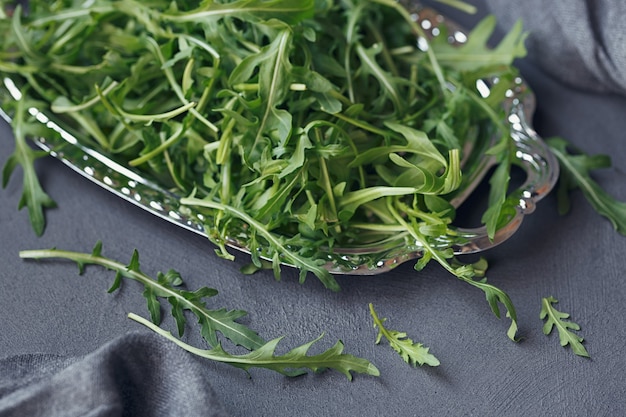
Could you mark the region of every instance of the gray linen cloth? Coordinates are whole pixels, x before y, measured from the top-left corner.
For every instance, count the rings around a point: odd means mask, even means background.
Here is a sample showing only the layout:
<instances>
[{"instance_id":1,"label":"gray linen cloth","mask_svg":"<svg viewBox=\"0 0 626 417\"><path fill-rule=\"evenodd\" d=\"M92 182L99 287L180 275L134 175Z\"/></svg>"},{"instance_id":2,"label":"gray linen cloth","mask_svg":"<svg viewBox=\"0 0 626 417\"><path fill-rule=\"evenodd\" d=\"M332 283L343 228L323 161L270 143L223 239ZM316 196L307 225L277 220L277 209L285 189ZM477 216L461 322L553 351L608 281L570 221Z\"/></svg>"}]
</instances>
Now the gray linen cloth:
<instances>
[{"instance_id":1,"label":"gray linen cloth","mask_svg":"<svg viewBox=\"0 0 626 417\"><path fill-rule=\"evenodd\" d=\"M26 354L0 359L0 417L106 417L131 416L135 417L182 416L225 417L227 414L211 387L210 374L205 361L185 352L174 344L153 333L133 332L113 340L85 357L69 358L45 354Z\"/></svg>"},{"instance_id":2,"label":"gray linen cloth","mask_svg":"<svg viewBox=\"0 0 626 417\"><path fill-rule=\"evenodd\" d=\"M505 30L511 27L514 22L521 18L529 35L527 42L528 52L528 60L555 78L575 88L590 91L626 94L626 0L525 0L521 1L503 0L485 0L490 12L497 17L500 27Z\"/></svg>"}]
</instances>

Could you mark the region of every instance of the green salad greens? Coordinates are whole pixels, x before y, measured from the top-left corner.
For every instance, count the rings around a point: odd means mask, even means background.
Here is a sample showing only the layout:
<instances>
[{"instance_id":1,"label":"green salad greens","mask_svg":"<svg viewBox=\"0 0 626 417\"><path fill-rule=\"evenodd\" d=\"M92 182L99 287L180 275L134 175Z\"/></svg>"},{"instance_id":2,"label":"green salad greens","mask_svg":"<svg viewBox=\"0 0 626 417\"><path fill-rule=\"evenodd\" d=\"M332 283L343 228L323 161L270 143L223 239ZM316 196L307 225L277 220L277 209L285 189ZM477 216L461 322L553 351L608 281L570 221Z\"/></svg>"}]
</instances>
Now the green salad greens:
<instances>
[{"instance_id":1,"label":"green salad greens","mask_svg":"<svg viewBox=\"0 0 626 417\"><path fill-rule=\"evenodd\" d=\"M26 109L36 106L83 142L169 189L204 216L206 233L224 258L232 258L226 244L233 238L251 250L252 269L264 267L269 259L278 279L281 263L299 267L301 282L311 272L333 291L340 286L325 266L330 256L347 248L410 247L424 252L415 269L434 259L453 275L484 292L491 309L499 317L501 304L512 322L507 336L516 339L517 315L508 295L485 280L482 267L458 263L445 239L460 240L453 226L457 207L451 203L468 186L478 159L490 154L497 162L490 179L489 204L481 219L491 237L512 218L517 201L506 198L515 152L502 104L518 73L511 63L525 54L523 27L518 23L493 49L487 46L496 21L487 16L467 37L450 44L455 34L444 27L431 31L414 18L417 12L394 0L258 0L210 1L133 0L49 1L10 2L0 17L0 78L14 81L23 95L19 101L0 96L3 108L11 113L17 146L2 170L5 186L18 164L23 168L24 186L20 207L27 206L36 233L44 232L44 209L55 204L39 184L33 164L43 154L28 147L27 138L42 129ZM586 175L570 175L572 185L597 193ZM476 83L490 80L490 94L481 94ZM444 3L473 9L460 1L448 0ZM564 151L560 162L575 161ZM581 163L568 165L576 172Z\"/></svg>"},{"instance_id":2,"label":"green salad greens","mask_svg":"<svg viewBox=\"0 0 626 417\"><path fill-rule=\"evenodd\" d=\"M540 313L540 319L545 320L543 331L544 334L549 335L554 327L557 329L561 346L565 347L569 344L575 354L584 357L590 357L582 343L584 339L570 330L580 330L580 326L576 323L564 320L571 316L567 313L561 312L552 305L558 302L555 298L550 296L542 299L542 305Z\"/></svg>"},{"instance_id":3,"label":"green salad greens","mask_svg":"<svg viewBox=\"0 0 626 417\"><path fill-rule=\"evenodd\" d=\"M498 160L488 208L482 218L491 236L510 219L515 202L506 200L513 147L501 102L517 73L510 63L525 53L521 25L517 25L494 50L486 46L496 22L491 16L477 26L463 45L452 47L445 32L431 38L406 8L393 0L320 1L308 0L241 0L232 2L96 1L87 3L29 1L27 11L17 7L11 17L0 21L3 42L0 71L16 83L24 93L15 110L17 150L4 168L5 183L17 163L27 167L23 204L28 206L37 232L43 231L43 208L52 204L29 167L36 156L24 144L29 124L25 105L44 109L86 144L137 170L180 195L183 204L194 206L206 216L205 229L223 257L232 258L225 244L234 237L252 250L252 263L262 268L264 259L272 260L278 278L281 262L300 268L302 281L310 271L333 291L340 287L324 266L336 248L408 246L425 251L418 268L435 258L454 275L483 290L497 315L500 301L513 321L509 336L514 337L517 317L507 294L478 279L471 265L452 266L452 251L438 244L442 236L456 236L452 224L457 209L449 202L465 188L472 160L491 152ZM475 83L486 78L500 80L486 99L479 94Z\"/></svg>"},{"instance_id":4,"label":"green salad greens","mask_svg":"<svg viewBox=\"0 0 626 417\"><path fill-rule=\"evenodd\" d=\"M440 362L433 354L429 352L429 348L420 343L415 343L409 338L405 332L389 329L384 325L386 318L381 319L370 302L369 308L375 328L378 328L378 334L376 340L376 344L380 343L383 337L388 341L391 348L397 352L402 358L406 362L415 366L422 366L425 364L431 366L439 366Z\"/></svg>"}]
</instances>

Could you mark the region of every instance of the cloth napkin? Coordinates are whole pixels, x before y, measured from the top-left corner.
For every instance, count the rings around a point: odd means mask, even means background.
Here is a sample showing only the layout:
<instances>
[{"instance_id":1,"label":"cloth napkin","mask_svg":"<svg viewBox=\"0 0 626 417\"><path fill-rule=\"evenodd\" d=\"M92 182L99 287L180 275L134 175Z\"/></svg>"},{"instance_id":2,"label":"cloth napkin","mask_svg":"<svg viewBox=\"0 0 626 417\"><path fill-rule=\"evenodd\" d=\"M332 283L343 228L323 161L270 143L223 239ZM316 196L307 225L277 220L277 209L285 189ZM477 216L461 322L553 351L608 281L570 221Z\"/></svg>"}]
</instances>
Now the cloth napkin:
<instances>
[{"instance_id":1,"label":"cloth napkin","mask_svg":"<svg viewBox=\"0 0 626 417\"><path fill-rule=\"evenodd\" d=\"M496 16L501 27L506 30L521 18L529 35L527 43L529 60L552 76L575 88L599 92L606 92L626 95L626 0L526 0L522 1L484 0L490 12Z\"/></svg>"},{"instance_id":2,"label":"cloth napkin","mask_svg":"<svg viewBox=\"0 0 626 417\"><path fill-rule=\"evenodd\" d=\"M212 388L209 379L210 375L205 361L183 351L177 346L153 333L133 332L115 339L92 353L83 357L69 358L46 354L28 354L13 356L0 360L0 417L106 417L129 416L135 417L180 416L226 417L227 414Z\"/></svg>"}]
</instances>

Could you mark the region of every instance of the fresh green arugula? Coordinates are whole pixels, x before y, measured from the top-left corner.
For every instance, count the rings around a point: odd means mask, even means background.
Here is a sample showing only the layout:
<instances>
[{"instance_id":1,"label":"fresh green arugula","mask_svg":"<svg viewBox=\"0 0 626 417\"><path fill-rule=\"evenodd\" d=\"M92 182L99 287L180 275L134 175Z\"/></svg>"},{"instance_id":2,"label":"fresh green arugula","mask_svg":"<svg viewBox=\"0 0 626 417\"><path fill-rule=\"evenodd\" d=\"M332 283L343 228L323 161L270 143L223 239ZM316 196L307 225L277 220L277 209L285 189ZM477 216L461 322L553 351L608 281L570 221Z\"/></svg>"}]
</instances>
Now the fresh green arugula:
<instances>
[{"instance_id":1,"label":"fresh green arugula","mask_svg":"<svg viewBox=\"0 0 626 417\"><path fill-rule=\"evenodd\" d=\"M15 168L19 165L23 170L23 189L21 198L19 202L18 208L27 207L31 223L34 230L37 235L42 235L45 228L45 222L44 209L54 207L55 203L52 199L43 189L39 181L35 168L34 163L37 159L47 155L44 151L34 151L29 145L26 138L27 132L32 125L26 124L25 116L26 108L25 98L17 102L13 127L15 139L15 150L5 163L2 173L2 183L4 188L7 185L10 177Z\"/></svg>"},{"instance_id":2,"label":"fresh green arugula","mask_svg":"<svg viewBox=\"0 0 626 417\"><path fill-rule=\"evenodd\" d=\"M209 359L229 364L245 370L255 367L269 369L288 376L296 376L305 373L305 369L320 371L327 369L337 370L352 380L352 372L378 376L380 371L367 360L343 353L343 344L339 341L331 348L317 355L307 355L309 348L321 339L321 336L280 356L274 355L275 348L282 338L278 338L267 342L254 331L236 320L248 314L244 310L208 309L205 300L218 294L217 290L205 286L193 292L183 289L183 279L177 271L170 270L166 273L158 272L156 280L141 272L138 253L135 249L128 265L120 263L102 255L102 243L98 242L91 253L84 253L55 249L21 251L19 255L24 259L66 259L77 263L81 276L87 265L96 265L104 267L115 272L115 279L108 292L118 290L124 278L140 282L144 287L143 295L146 299L151 321L131 313L129 317L179 345L190 352ZM161 300L167 300L176 323L179 336L183 335L186 324L185 309L194 314L199 321L201 335L212 349L204 350L193 347L182 341L160 327L162 305ZM251 352L241 355L234 355L226 352L218 338L218 333L234 344L245 347Z\"/></svg>"},{"instance_id":3,"label":"fresh green arugula","mask_svg":"<svg viewBox=\"0 0 626 417\"><path fill-rule=\"evenodd\" d=\"M405 332L387 329L384 325L386 318L380 319L377 314L371 302L369 308L374 324L374 328L378 328L378 332L376 340L376 344L380 343L383 337L388 341L390 346L401 356L404 361L414 366L420 365L439 366L440 362L433 354L429 353L429 349L420 343L415 343L409 338Z\"/></svg>"},{"instance_id":4,"label":"fresh green arugula","mask_svg":"<svg viewBox=\"0 0 626 417\"><path fill-rule=\"evenodd\" d=\"M512 156L504 108L506 88L494 88L488 100L478 95L476 82L486 77L498 77L503 87L518 73L510 64L525 53L522 25L517 25L494 50L486 46L495 25L490 17L472 31L470 40L459 48L451 48L444 34L431 40L403 5L393 0L349 0L338 2L280 0L219 3L154 0L147 2L98 0L85 7L66 2L29 1L29 13L23 17L18 6L12 18L0 20L0 33L5 40L0 51L0 72L37 100L81 140L169 188L204 215L206 232L224 258L233 258L224 243L234 237L251 250L253 264L260 268L265 260L271 260L278 279L282 262L299 267L301 282L312 272L332 291L340 288L324 266L337 250L358 246L411 246L425 253L415 268L420 269L433 258L456 277L483 291L496 317L501 303L512 321L508 336L514 340L517 327L516 312L507 294L483 280L476 280L472 266L454 267L451 251L440 242L459 239L451 225L457 213L449 201L462 191L473 172L464 172L463 161L477 157L496 144L499 167L491 180L490 205L483 217L490 235L507 221L506 193ZM44 200L27 199L31 212L42 213ZM31 164L29 160L11 159L5 170L5 184L16 163ZM26 124L32 121L16 111L15 123ZM33 180L23 184L31 195L36 189ZM420 48L415 36L430 45ZM368 260L373 268L380 259L373 257Z\"/></svg>"},{"instance_id":5,"label":"fresh green arugula","mask_svg":"<svg viewBox=\"0 0 626 417\"><path fill-rule=\"evenodd\" d=\"M570 321L565 321L570 315L555 309L553 304L559 302L553 297L542 298L542 306L540 314L540 319L545 321L543 329L544 334L549 335L554 327L557 329L559 336L561 346L566 346L569 344L575 354L579 356L590 357L582 343L584 339L570 330L580 330L580 325Z\"/></svg>"},{"instance_id":6,"label":"fresh green arugula","mask_svg":"<svg viewBox=\"0 0 626 417\"><path fill-rule=\"evenodd\" d=\"M341 341L337 341L335 345L322 353L314 355L307 355L308 351L313 344L319 341L321 337L293 349L282 355L275 355L275 349L282 338L277 338L246 354L234 355L228 353L219 345L211 349L200 349L186 343L149 321L135 314L131 313L129 317L175 343L185 350L198 356L228 364L247 371L254 367L269 369L288 376L298 376L304 374L306 368L318 373L327 369L336 370L344 374L351 381L353 377L351 371L379 377L379 370L367 360L343 353L344 346Z\"/></svg>"},{"instance_id":7,"label":"fresh green arugula","mask_svg":"<svg viewBox=\"0 0 626 417\"><path fill-rule=\"evenodd\" d=\"M591 156L578 151L574 153L569 151L570 144L561 138L551 138L546 141L558 159L562 170L559 179L559 187L557 191L560 214L566 214L570 210L569 191L576 189L580 189L586 198L598 213L606 217L620 234L626 235L626 203L617 200L605 191L592 179L590 174L592 170L611 167L610 157L606 155L597 155Z\"/></svg>"}]
</instances>

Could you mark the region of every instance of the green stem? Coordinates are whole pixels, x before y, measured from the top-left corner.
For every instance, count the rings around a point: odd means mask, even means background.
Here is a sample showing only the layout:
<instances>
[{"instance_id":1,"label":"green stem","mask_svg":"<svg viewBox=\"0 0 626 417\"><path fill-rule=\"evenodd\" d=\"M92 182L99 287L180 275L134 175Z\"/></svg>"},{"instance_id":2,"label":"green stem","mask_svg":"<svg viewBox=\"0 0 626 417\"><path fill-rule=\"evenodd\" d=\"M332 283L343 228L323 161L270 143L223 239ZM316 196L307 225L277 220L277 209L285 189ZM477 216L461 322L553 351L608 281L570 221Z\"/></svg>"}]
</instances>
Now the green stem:
<instances>
[{"instance_id":1,"label":"green stem","mask_svg":"<svg viewBox=\"0 0 626 417\"><path fill-rule=\"evenodd\" d=\"M180 107L171 110L166 112L155 114L137 114L129 113L122 109L118 107L117 108L118 113L123 117L134 122L143 123L151 123L155 121L160 122L166 121L193 109L197 103L194 102L188 102Z\"/></svg>"},{"instance_id":2,"label":"green stem","mask_svg":"<svg viewBox=\"0 0 626 417\"><path fill-rule=\"evenodd\" d=\"M62 113L83 111L89 108L102 101L102 97L107 95L120 84L114 80L105 88L101 90L97 88L98 93L90 99L80 104L76 105L65 105L67 106L51 104L51 109L53 112L58 114Z\"/></svg>"},{"instance_id":3,"label":"green stem","mask_svg":"<svg viewBox=\"0 0 626 417\"><path fill-rule=\"evenodd\" d=\"M179 85L174 76L172 69L165 67L163 71L172 89L182 103L186 105L190 103L185 97L180 85ZM146 40L148 45L161 64L165 64L165 59L161 51L159 44L152 38L148 37ZM211 132L216 133L220 130L196 110L192 107L189 111L199 120L209 128Z\"/></svg>"},{"instance_id":4,"label":"green stem","mask_svg":"<svg viewBox=\"0 0 626 417\"><path fill-rule=\"evenodd\" d=\"M364 121L352 118L341 113L335 113L334 116L341 120L361 129L384 137L393 136L392 132L378 128Z\"/></svg>"},{"instance_id":5,"label":"green stem","mask_svg":"<svg viewBox=\"0 0 626 417\"><path fill-rule=\"evenodd\" d=\"M101 266L107 269L114 271L122 276L139 282L145 287L154 289L162 298L174 298L179 303L195 313L198 317L203 316L208 322L218 323L220 327L228 326L226 323L215 321L217 320L205 311L204 306L200 305L193 301L188 300L178 292L163 286L143 273L134 270L130 270L127 266L120 263L104 257L95 255L70 251L53 249L47 249L45 250L25 250L19 252L19 257L23 259L50 259L59 258L72 260L80 265L84 265L88 264ZM235 328L229 327L229 330L234 333L238 333L241 337L246 338L253 347L258 348L261 344L248 338L242 333Z\"/></svg>"},{"instance_id":6,"label":"green stem","mask_svg":"<svg viewBox=\"0 0 626 417\"><path fill-rule=\"evenodd\" d=\"M380 334L386 338L390 344L394 345L395 339L384 325L383 321L379 317L374 309L373 303L369 303L369 310L373 320L375 324L378 328ZM380 336L376 342L379 343L380 341Z\"/></svg>"},{"instance_id":7,"label":"green stem","mask_svg":"<svg viewBox=\"0 0 626 417\"><path fill-rule=\"evenodd\" d=\"M416 34L424 39L428 39L428 38L419 24L415 22L406 8L394 0L370 0L373 2L392 8L400 14ZM433 50L430 47L425 51L428 56L441 89L444 94L449 94L450 92L447 86L446 80L443 71Z\"/></svg>"},{"instance_id":8,"label":"green stem","mask_svg":"<svg viewBox=\"0 0 626 417\"><path fill-rule=\"evenodd\" d=\"M180 124L176 130L171 136L161 143L158 147L139 157L129 161L129 166L138 166L147 162L163 152L182 138L185 130L182 124Z\"/></svg>"}]
</instances>

